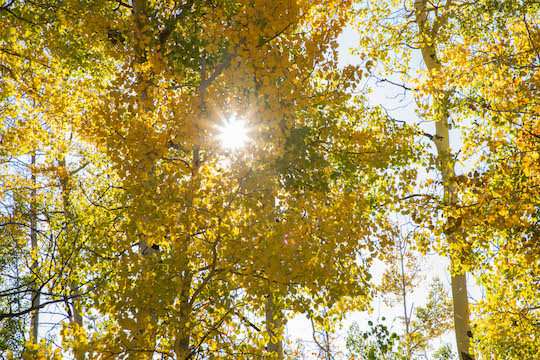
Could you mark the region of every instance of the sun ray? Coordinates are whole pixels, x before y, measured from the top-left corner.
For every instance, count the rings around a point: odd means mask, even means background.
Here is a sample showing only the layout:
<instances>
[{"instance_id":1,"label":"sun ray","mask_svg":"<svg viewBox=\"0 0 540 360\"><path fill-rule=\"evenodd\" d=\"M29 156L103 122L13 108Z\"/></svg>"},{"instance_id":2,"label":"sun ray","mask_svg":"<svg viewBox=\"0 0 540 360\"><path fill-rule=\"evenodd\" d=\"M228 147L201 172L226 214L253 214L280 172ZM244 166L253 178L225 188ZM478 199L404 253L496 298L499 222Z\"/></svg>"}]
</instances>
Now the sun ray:
<instances>
[{"instance_id":1,"label":"sun ray","mask_svg":"<svg viewBox=\"0 0 540 360\"><path fill-rule=\"evenodd\" d=\"M234 116L224 121L223 125L219 126L219 137L221 141L222 146L227 149L231 150L235 150L241 148L246 142L249 139L248 134L248 130L246 126L245 127L245 122Z\"/></svg>"}]
</instances>

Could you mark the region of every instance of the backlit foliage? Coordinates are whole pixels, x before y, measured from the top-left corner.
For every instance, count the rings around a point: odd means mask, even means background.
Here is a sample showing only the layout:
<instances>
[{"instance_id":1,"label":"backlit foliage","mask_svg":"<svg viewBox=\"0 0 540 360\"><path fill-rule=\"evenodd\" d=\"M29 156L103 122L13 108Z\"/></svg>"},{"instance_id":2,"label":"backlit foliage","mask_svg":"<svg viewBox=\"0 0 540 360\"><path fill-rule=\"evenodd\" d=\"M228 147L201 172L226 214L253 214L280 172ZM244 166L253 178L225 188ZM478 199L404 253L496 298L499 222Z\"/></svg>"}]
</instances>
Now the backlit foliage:
<instances>
[{"instance_id":1,"label":"backlit foliage","mask_svg":"<svg viewBox=\"0 0 540 360\"><path fill-rule=\"evenodd\" d=\"M350 1L126 1L9 2L0 12L2 19L2 154L9 182L2 186L2 196L9 205L1 216L16 218L16 196L39 207L39 248L27 256L39 262L40 274L31 273L30 260L20 266L33 287L37 278L52 302L68 301L85 316L82 328L75 319L75 310L69 310L61 333L65 350L80 358L221 358L258 358L268 355L264 348L270 340L263 319L265 298L272 294L278 309L305 313L316 320L318 308L333 307L330 317L341 318L346 310L364 307L369 296L369 263L392 240L384 236L375 241L386 227L385 214L402 187L386 171L388 166L408 167L415 149L406 128L387 122L383 115L362 106L362 99L350 95L362 77L361 68L337 66L337 37L350 17ZM245 120L251 140L240 149L222 148L218 127L233 115ZM28 218L1 227L28 252ZM36 154L36 164L17 174L14 163L21 161L28 165L29 154ZM28 345L27 358L39 358L40 351L39 344ZM405 174L413 179L415 172L411 167Z\"/></svg>"},{"instance_id":2,"label":"backlit foliage","mask_svg":"<svg viewBox=\"0 0 540 360\"><path fill-rule=\"evenodd\" d=\"M454 269L474 271L486 294L474 307L473 340L477 353L486 358L538 358L538 262L539 144L540 24L538 3L511 1L377 1L361 4L348 0L232 0L214 1L10 0L0 3L0 188L1 302L2 337L17 356L29 359L60 358L60 351L23 333L27 321L36 311L29 297L39 292L41 306L62 306L62 348L78 359L137 358L248 359L280 356L266 347L282 339L285 318L302 312L327 331L350 310L365 309L371 293L369 267L377 256L393 263L382 288L398 294L407 281L395 266L398 256L387 252L394 238L387 216L394 211L410 216L419 228L415 246L451 256ZM362 87L368 75L381 77L413 93L420 123L396 121L380 108L369 108ZM448 306L441 284L434 284L427 306L416 312L418 337L409 342L421 349L447 326ZM338 37L352 23L362 36L356 55L362 65L345 67L338 65ZM223 147L219 128L233 116L244 120L250 138L240 147ZM425 121L459 131L463 138L456 149L445 146ZM395 344L385 328L375 328L383 342L382 353ZM417 184L417 172L421 166L430 178ZM427 70L417 65L420 53ZM464 165L460 174L453 172L457 164ZM272 299L271 320L266 314Z\"/></svg>"}]
</instances>

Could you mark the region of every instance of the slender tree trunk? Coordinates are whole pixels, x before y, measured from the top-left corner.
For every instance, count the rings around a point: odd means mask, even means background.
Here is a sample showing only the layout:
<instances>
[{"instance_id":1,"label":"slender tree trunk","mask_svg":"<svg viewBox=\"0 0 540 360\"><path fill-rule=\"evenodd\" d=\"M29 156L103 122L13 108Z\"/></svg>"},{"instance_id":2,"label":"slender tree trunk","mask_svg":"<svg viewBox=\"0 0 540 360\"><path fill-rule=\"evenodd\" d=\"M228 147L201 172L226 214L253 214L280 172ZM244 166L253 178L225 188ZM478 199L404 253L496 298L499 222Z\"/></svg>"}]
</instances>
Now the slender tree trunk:
<instances>
[{"instance_id":1,"label":"slender tree trunk","mask_svg":"<svg viewBox=\"0 0 540 360\"><path fill-rule=\"evenodd\" d=\"M269 340L267 347L268 353L275 358L279 359L283 359L283 349L282 342L280 339L281 320L281 316L280 311L276 306L272 292L270 292L266 299L265 306L265 316L266 324Z\"/></svg>"},{"instance_id":2,"label":"slender tree trunk","mask_svg":"<svg viewBox=\"0 0 540 360\"><path fill-rule=\"evenodd\" d=\"M137 336L144 340L139 344L145 352L148 359L153 359L156 342L155 333L144 335L148 331L146 325L148 321L154 325L157 323L157 315L153 305L153 301L149 299L146 305L142 310L138 320L139 328L137 332ZM152 274L146 267L161 261L161 254L159 248L149 244L147 237L143 232L139 236L139 253L146 259L147 263L143 268L143 273ZM144 32L143 30L146 23L148 0L132 0L132 13L140 37ZM144 112L148 113L151 109L148 92L148 83L144 81L143 73L137 72L138 100L138 105ZM155 172L155 164L156 160L153 153L147 153L148 161L142 163L138 170L143 173L145 173L151 178ZM138 64L143 64L146 60L145 49L140 47L136 48L136 60ZM151 188L153 185L152 179L142 182L143 192L145 188ZM147 285L151 287L152 284L150 280ZM146 222L146 217L143 218Z\"/></svg>"},{"instance_id":3,"label":"slender tree trunk","mask_svg":"<svg viewBox=\"0 0 540 360\"><path fill-rule=\"evenodd\" d=\"M266 296L265 307L265 313L266 329L269 340L267 346L267 350L270 356L279 360L283 359L283 347L281 339L282 317L281 309L277 307L274 294L272 290L272 286L269 279L268 288L268 295ZM270 215L269 221L271 225L271 233L275 222L274 212L276 204L274 193L274 188L270 177L268 177L268 189L264 190L263 207L270 207L272 211L267 211Z\"/></svg>"},{"instance_id":4,"label":"slender tree trunk","mask_svg":"<svg viewBox=\"0 0 540 360\"><path fill-rule=\"evenodd\" d=\"M405 244L400 244L400 260L401 270L402 290L403 306L405 326L406 327L405 331L406 341L406 359L409 360L411 355L410 353L409 324L410 320L409 319L407 305L407 293L405 273L404 262Z\"/></svg>"},{"instance_id":5,"label":"slender tree trunk","mask_svg":"<svg viewBox=\"0 0 540 360\"><path fill-rule=\"evenodd\" d=\"M80 296L80 292L76 286L72 286L72 292L74 297L71 303L71 305L73 316L73 322L77 324L79 327L83 327L83 319L81 314L79 310L78 309L78 297Z\"/></svg>"},{"instance_id":6,"label":"slender tree trunk","mask_svg":"<svg viewBox=\"0 0 540 360\"><path fill-rule=\"evenodd\" d=\"M436 115L436 132L432 139L436 146L438 156L439 166L444 188L444 200L447 205L455 204L456 200L455 195L456 190L451 180L455 175L455 162L450 151L448 122L449 114L447 109L448 93L435 90L433 96L433 105ZM469 320L469 311L466 278L466 274L453 258L451 262L454 323L458 352L460 360L469 360L474 358L470 350L470 338L471 332ZM429 72L437 72L441 70L441 65L439 61L435 47L436 28L428 24L427 9L427 0L415 0L415 14L421 40L421 51L424 62ZM456 242L455 234L447 234L447 241L451 244Z\"/></svg>"},{"instance_id":7,"label":"slender tree trunk","mask_svg":"<svg viewBox=\"0 0 540 360\"><path fill-rule=\"evenodd\" d=\"M187 360L193 357L192 350L190 346L191 338L189 328L186 326L189 321L189 316L191 311L189 302L190 298L191 277L186 270L182 275L184 279L181 286L180 295L181 304L180 305L180 313L178 319L178 328L175 337L174 346L174 350L177 360Z\"/></svg>"},{"instance_id":8,"label":"slender tree trunk","mask_svg":"<svg viewBox=\"0 0 540 360\"><path fill-rule=\"evenodd\" d=\"M40 297L41 293L38 284L38 279L37 272L39 265L37 257L33 261L31 267L31 271L34 283L31 293L31 306L35 309L32 313L31 320L31 339L34 343L38 343L39 329L39 313ZM31 154L31 182L32 184L30 210L30 236L32 252L37 254L39 250L38 246L37 231L37 219L36 198L37 194L36 185L36 176L33 168L36 164L36 154Z\"/></svg>"},{"instance_id":9,"label":"slender tree trunk","mask_svg":"<svg viewBox=\"0 0 540 360\"><path fill-rule=\"evenodd\" d=\"M330 338L328 331L325 330L324 332L325 350L325 360L333 360L333 357L331 353Z\"/></svg>"},{"instance_id":10,"label":"slender tree trunk","mask_svg":"<svg viewBox=\"0 0 540 360\"><path fill-rule=\"evenodd\" d=\"M189 248L189 244L192 236L188 233L184 237L183 241L176 243L174 249L175 252L179 257L177 268L181 274L182 280L179 292L180 303L179 314L177 319L178 323L174 341L174 350L177 360L188 360L194 358L195 350L191 348L191 338L190 329L187 325L190 319L192 310L190 301L191 297L192 275L189 270L188 264L189 260L186 254ZM198 176L199 158L199 150L196 146L193 150L192 167L191 177L192 181L189 185L186 201L189 207L193 206L194 188L193 180ZM188 212L185 218L186 224L192 223Z\"/></svg>"},{"instance_id":11,"label":"slender tree trunk","mask_svg":"<svg viewBox=\"0 0 540 360\"><path fill-rule=\"evenodd\" d=\"M60 181L62 189L62 196L63 206L66 222L66 235L69 240L73 234L72 228L74 219L74 217L71 209L70 196L71 189L69 185L69 175L65 159L65 157L63 157L57 160L60 168ZM71 316L70 320L82 328L83 326L83 319L78 307L80 293L77 284L73 281L71 281L70 286L73 297L69 305L71 309ZM75 350L75 359L79 360L84 358L84 354L79 351ZM75 247L72 251L78 251ZM70 265L73 269L73 264ZM75 241L73 243L75 246Z\"/></svg>"},{"instance_id":12,"label":"slender tree trunk","mask_svg":"<svg viewBox=\"0 0 540 360\"><path fill-rule=\"evenodd\" d=\"M466 273L462 270L460 273L453 275L451 280L452 284L453 307L454 311L454 324L456 331L456 338L460 359L461 360L470 360L474 359L472 354L470 352L470 337L471 333L469 321L469 309L466 278Z\"/></svg>"}]
</instances>

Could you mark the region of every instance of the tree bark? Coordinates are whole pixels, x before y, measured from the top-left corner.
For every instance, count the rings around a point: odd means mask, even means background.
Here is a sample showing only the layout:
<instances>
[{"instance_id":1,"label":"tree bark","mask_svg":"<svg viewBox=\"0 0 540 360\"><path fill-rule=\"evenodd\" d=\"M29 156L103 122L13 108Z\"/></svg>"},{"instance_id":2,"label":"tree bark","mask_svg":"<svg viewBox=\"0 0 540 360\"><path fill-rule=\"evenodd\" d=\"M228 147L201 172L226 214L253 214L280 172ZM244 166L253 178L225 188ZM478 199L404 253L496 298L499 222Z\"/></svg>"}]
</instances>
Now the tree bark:
<instances>
[{"instance_id":1,"label":"tree bark","mask_svg":"<svg viewBox=\"0 0 540 360\"><path fill-rule=\"evenodd\" d=\"M174 346L174 350L177 360L187 360L193 357L190 346L191 338L188 326L185 326L188 324L191 310L190 307L190 298L191 276L186 271L182 275L184 278L180 292L180 297L181 301L180 312L178 319L178 328L175 337Z\"/></svg>"},{"instance_id":2,"label":"tree bark","mask_svg":"<svg viewBox=\"0 0 540 360\"><path fill-rule=\"evenodd\" d=\"M69 240L73 234L72 229L74 218L71 208L70 197L71 189L69 185L69 174L64 156L58 160L60 178L60 182L62 189L62 195L63 207L66 223L66 235ZM71 281L70 286L73 297L72 297L70 305L71 311L71 316L70 320L82 328L83 326L83 319L78 306L80 293L77 284L73 281ZM84 353L75 349L74 354L76 360L84 359ZM72 249L72 251L77 251L77 249ZM73 264L71 264L71 268L73 269Z\"/></svg>"},{"instance_id":3,"label":"tree bark","mask_svg":"<svg viewBox=\"0 0 540 360\"><path fill-rule=\"evenodd\" d=\"M280 360L283 359L283 347L281 338L282 318L281 310L276 305L271 282L269 279L268 288L268 292L265 303L265 313L266 329L269 340L267 344L267 352L272 358ZM272 183L270 174L268 177L268 182L266 185L269 187L263 191L263 212L266 207L270 208L268 212L270 214L269 219L271 236L273 236L273 226L276 220L274 215L276 204L274 193L274 186Z\"/></svg>"},{"instance_id":4,"label":"tree bark","mask_svg":"<svg viewBox=\"0 0 540 360\"><path fill-rule=\"evenodd\" d=\"M39 313L40 297L41 293L38 284L38 279L37 272L39 265L37 258L33 260L31 267L31 271L34 283L31 293L31 306L35 309L32 313L31 320L31 340L34 344L38 342L39 332ZM32 252L37 254L39 250L38 246L37 231L37 219L36 198L37 194L36 187L36 176L33 168L36 164L36 154L31 154L31 182L32 184L30 210L30 236Z\"/></svg>"},{"instance_id":5,"label":"tree bark","mask_svg":"<svg viewBox=\"0 0 540 360\"><path fill-rule=\"evenodd\" d=\"M146 260L148 266L156 262L161 262L161 256L159 248L150 245L146 236L142 231L139 235L139 252ZM141 312L140 318L138 320L139 328L137 331L137 337L144 338L143 334L147 331L146 321L157 324L157 315L151 300L148 300ZM132 0L132 13L139 35L143 34L143 29L145 25L145 20L148 4L147 0ZM143 74L138 71L136 80L138 89L138 106L145 112L151 111L147 86L143 78ZM139 344L147 354L146 356L149 360L153 358L156 344L155 334L151 334L148 338L148 342L142 342ZM150 177L154 175L155 169L155 159L152 153L148 153L148 164L142 164L138 170L149 175ZM141 46L136 49L136 60L140 65L146 61L145 56L145 51ZM144 192L144 188L153 186L151 181L146 180L142 185ZM143 272L147 272L146 266L143 266ZM149 282L147 286L153 286Z\"/></svg>"},{"instance_id":6,"label":"tree bark","mask_svg":"<svg viewBox=\"0 0 540 360\"><path fill-rule=\"evenodd\" d=\"M405 325L406 347L406 360L409 360L411 356L410 351L410 340L409 336L410 332L409 325L410 320L408 315L407 300L407 296L406 277L404 263L404 254L406 250L406 246L405 242L402 243L400 238L399 252L400 258L401 282L402 288L403 308Z\"/></svg>"},{"instance_id":7,"label":"tree bark","mask_svg":"<svg viewBox=\"0 0 540 360\"><path fill-rule=\"evenodd\" d=\"M271 291L270 292L266 299L265 306L265 314L266 326L269 338L267 346L268 353L276 359L283 359L283 347L279 332L282 326L281 321L281 315L278 308L277 308L274 300L274 296Z\"/></svg>"},{"instance_id":8,"label":"tree bark","mask_svg":"<svg viewBox=\"0 0 540 360\"><path fill-rule=\"evenodd\" d=\"M448 122L449 116L447 105L449 94L442 90L434 90L433 99L433 105L436 115L435 134L432 138L437 150L440 171L444 189L444 199L445 205L452 205L456 203L456 189L452 182L452 178L455 177L455 162L450 151ZM474 359L470 349L470 337L471 331L469 319L469 310L466 277L466 273L460 268L455 259L451 258L451 280L453 302L454 324L459 360L470 360ZM427 14L427 0L415 0L415 15L421 42L420 46L423 60L430 73L441 71L441 65L438 59L435 43L437 28L429 25ZM456 238L454 234L447 234L446 238L449 244L456 243ZM443 19L435 19L440 23Z\"/></svg>"}]
</instances>

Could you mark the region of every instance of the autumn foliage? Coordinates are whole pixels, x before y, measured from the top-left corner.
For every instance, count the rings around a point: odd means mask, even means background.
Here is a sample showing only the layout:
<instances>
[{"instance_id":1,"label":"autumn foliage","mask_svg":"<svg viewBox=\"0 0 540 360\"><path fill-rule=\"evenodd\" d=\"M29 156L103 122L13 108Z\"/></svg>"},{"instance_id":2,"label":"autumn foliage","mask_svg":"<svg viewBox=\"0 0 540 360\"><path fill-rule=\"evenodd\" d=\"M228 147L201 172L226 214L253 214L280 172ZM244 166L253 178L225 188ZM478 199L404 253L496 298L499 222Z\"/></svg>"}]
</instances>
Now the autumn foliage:
<instances>
[{"instance_id":1,"label":"autumn foliage","mask_svg":"<svg viewBox=\"0 0 540 360\"><path fill-rule=\"evenodd\" d=\"M472 322L455 326L458 333L472 328L471 353L480 358L534 358L538 356L538 273L537 229L539 106L537 99L540 38L537 4L491 3L374 2L368 6L347 0L110 1L46 0L0 2L0 270L0 351L8 350L13 358L46 359L68 355L78 359L234 359L295 358L292 351L283 348L285 323L296 314L304 314L326 332L350 311L366 310L376 289L406 298L405 273L399 271L396 245L424 252L433 250L452 258L452 278L465 282L465 270L474 273L487 295L470 310ZM409 359L449 326L450 303L440 283L434 283L429 303L404 323L414 329L402 343ZM378 76L414 95L417 118L399 121L381 107L371 105L366 85ZM356 65L341 65L338 36L353 26L360 35ZM50 345L39 331L44 311L55 306L61 344ZM241 147L224 147L220 132L233 119L244 125L247 139ZM398 212L410 217L414 235L403 245L392 220ZM372 283L371 266L378 257L390 266L379 288ZM459 148L449 147L449 129L460 129ZM421 49L425 69L414 68L414 49ZM519 333L511 342L504 339L507 332Z\"/></svg>"}]
</instances>

